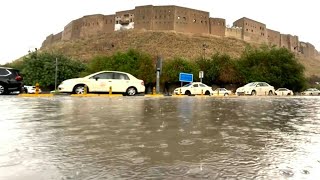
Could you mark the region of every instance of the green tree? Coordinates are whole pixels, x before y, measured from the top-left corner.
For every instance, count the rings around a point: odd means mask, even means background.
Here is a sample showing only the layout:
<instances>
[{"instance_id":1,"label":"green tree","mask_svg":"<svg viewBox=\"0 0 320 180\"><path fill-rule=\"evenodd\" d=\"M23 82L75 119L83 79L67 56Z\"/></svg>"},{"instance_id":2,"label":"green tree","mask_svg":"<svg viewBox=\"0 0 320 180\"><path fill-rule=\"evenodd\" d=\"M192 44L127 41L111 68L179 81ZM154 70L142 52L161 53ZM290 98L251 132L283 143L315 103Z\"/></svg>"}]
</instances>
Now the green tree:
<instances>
[{"instance_id":1,"label":"green tree","mask_svg":"<svg viewBox=\"0 0 320 180\"><path fill-rule=\"evenodd\" d=\"M41 53L37 52L32 52L23 58L22 67L21 71L24 77L24 83L28 85L34 85L38 82L42 88L54 89L55 81L56 57L58 60L58 70L57 83L59 84L64 80L72 78L79 77L79 73L85 69L85 65L78 61L73 60L61 54L53 54L45 52Z\"/></svg>"},{"instance_id":2,"label":"green tree","mask_svg":"<svg viewBox=\"0 0 320 180\"><path fill-rule=\"evenodd\" d=\"M163 66L163 70L162 77L163 81L171 82L174 83L179 82L179 75L181 72L188 73L192 73L193 75L194 81L198 81L199 80L198 76L199 68L196 63L182 58L176 57L178 58L170 59L164 61Z\"/></svg>"},{"instance_id":3,"label":"green tree","mask_svg":"<svg viewBox=\"0 0 320 180\"><path fill-rule=\"evenodd\" d=\"M131 49L126 52L118 52L111 56L99 56L95 57L88 63L87 68L85 74L89 74L104 70L115 71L120 71L129 73L138 78L144 80L146 84L147 84L154 81L155 79L155 65L151 56L145 53L132 49Z\"/></svg>"},{"instance_id":4,"label":"green tree","mask_svg":"<svg viewBox=\"0 0 320 180\"><path fill-rule=\"evenodd\" d=\"M305 87L306 83L306 80L304 76L304 68L290 51L285 48L279 48L264 46L256 49L250 47L245 50L238 62L237 67L242 77L244 78L243 83L255 81L263 81L267 82L276 87L285 87L298 91Z\"/></svg>"},{"instance_id":5,"label":"green tree","mask_svg":"<svg viewBox=\"0 0 320 180\"><path fill-rule=\"evenodd\" d=\"M239 76L238 70L237 70L235 61L228 55L227 54L223 54L215 53L216 54L212 55L210 59L206 59L200 58L196 60L196 64L197 64L200 70L204 71L204 75L203 82L206 84L210 85L214 83L215 84L229 84L236 83L241 81L241 79Z\"/></svg>"}]
</instances>

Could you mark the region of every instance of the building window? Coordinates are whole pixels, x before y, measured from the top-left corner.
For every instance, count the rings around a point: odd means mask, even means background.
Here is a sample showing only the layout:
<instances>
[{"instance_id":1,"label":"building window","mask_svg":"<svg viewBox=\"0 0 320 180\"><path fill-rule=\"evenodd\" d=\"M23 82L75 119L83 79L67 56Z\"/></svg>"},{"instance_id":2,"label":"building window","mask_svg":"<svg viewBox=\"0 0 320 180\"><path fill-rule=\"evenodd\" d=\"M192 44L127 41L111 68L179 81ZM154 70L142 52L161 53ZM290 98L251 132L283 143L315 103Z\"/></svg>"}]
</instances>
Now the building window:
<instances>
[{"instance_id":1,"label":"building window","mask_svg":"<svg viewBox=\"0 0 320 180\"><path fill-rule=\"evenodd\" d=\"M250 31L253 32L253 30Z\"/></svg>"},{"instance_id":2,"label":"building window","mask_svg":"<svg viewBox=\"0 0 320 180\"><path fill-rule=\"evenodd\" d=\"M116 24L120 23L118 22L120 21L116 21Z\"/></svg>"},{"instance_id":3,"label":"building window","mask_svg":"<svg viewBox=\"0 0 320 180\"><path fill-rule=\"evenodd\" d=\"M186 21L186 17L183 17L183 20Z\"/></svg>"},{"instance_id":4,"label":"building window","mask_svg":"<svg viewBox=\"0 0 320 180\"><path fill-rule=\"evenodd\" d=\"M155 16L155 19L157 19L157 16Z\"/></svg>"},{"instance_id":5,"label":"building window","mask_svg":"<svg viewBox=\"0 0 320 180\"><path fill-rule=\"evenodd\" d=\"M202 23L203 23L202 19L201 22Z\"/></svg>"},{"instance_id":6,"label":"building window","mask_svg":"<svg viewBox=\"0 0 320 180\"><path fill-rule=\"evenodd\" d=\"M196 19L193 19L193 23L196 23Z\"/></svg>"},{"instance_id":7,"label":"building window","mask_svg":"<svg viewBox=\"0 0 320 180\"><path fill-rule=\"evenodd\" d=\"M248 31L248 29L245 30Z\"/></svg>"}]
</instances>

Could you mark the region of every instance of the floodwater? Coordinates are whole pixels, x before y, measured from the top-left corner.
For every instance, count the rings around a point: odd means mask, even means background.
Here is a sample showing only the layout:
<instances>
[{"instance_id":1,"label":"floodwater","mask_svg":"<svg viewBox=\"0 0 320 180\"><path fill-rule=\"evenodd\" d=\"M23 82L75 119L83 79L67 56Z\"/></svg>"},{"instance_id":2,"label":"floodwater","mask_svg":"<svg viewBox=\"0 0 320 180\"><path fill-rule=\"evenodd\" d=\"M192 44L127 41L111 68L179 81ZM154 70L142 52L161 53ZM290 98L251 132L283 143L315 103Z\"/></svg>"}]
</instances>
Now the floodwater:
<instances>
[{"instance_id":1,"label":"floodwater","mask_svg":"<svg viewBox=\"0 0 320 180\"><path fill-rule=\"evenodd\" d=\"M159 98L143 97L84 98L76 97L26 98L14 96L1 96L0 121L0 179L9 180L88 179L300 179L320 180L320 97L267 97L207 98L189 97L180 98L170 97Z\"/></svg>"}]
</instances>

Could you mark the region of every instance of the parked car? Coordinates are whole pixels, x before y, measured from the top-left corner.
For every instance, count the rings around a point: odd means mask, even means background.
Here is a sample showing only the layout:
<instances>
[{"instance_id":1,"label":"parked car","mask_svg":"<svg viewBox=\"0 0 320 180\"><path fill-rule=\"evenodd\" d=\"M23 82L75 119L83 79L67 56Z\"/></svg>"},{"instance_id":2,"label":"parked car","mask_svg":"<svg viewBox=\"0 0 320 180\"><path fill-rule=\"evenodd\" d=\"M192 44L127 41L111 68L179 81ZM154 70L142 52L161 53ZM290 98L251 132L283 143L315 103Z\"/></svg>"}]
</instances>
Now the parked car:
<instances>
[{"instance_id":1,"label":"parked car","mask_svg":"<svg viewBox=\"0 0 320 180\"><path fill-rule=\"evenodd\" d=\"M63 81L58 87L59 92L66 93L83 94L85 91L85 87L87 87L87 93L92 92L109 92L111 86L112 92L121 93L131 96L135 95L138 93L144 93L145 91L144 81L137 78L130 74L125 72L115 71L100 71L89 75L82 78L78 78L70 79Z\"/></svg>"},{"instance_id":2,"label":"parked car","mask_svg":"<svg viewBox=\"0 0 320 180\"><path fill-rule=\"evenodd\" d=\"M294 95L293 91L286 88L279 88L275 91L275 95L281 96Z\"/></svg>"},{"instance_id":3,"label":"parked car","mask_svg":"<svg viewBox=\"0 0 320 180\"><path fill-rule=\"evenodd\" d=\"M320 91L318 89L314 88L311 88L307 89L305 91L301 92L301 95L312 95L310 96L315 95L320 95Z\"/></svg>"},{"instance_id":4,"label":"parked car","mask_svg":"<svg viewBox=\"0 0 320 180\"><path fill-rule=\"evenodd\" d=\"M274 87L265 82L251 82L242 87L237 88L236 93L236 95L273 95L275 91Z\"/></svg>"},{"instance_id":5,"label":"parked car","mask_svg":"<svg viewBox=\"0 0 320 180\"><path fill-rule=\"evenodd\" d=\"M232 91L228 90L225 88L217 88L217 89L213 91L213 95L222 96L227 96L232 94Z\"/></svg>"},{"instance_id":6,"label":"parked car","mask_svg":"<svg viewBox=\"0 0 320 180\"><path fill-rule=\"evenodd\" d=\"M213 91L211 87L207 86L207 85L200 82L194 82L187 84L182 87L176 88L173 93L177 95L181 93L183 95L198 95L202 93L202 94L207 95L213 95Z\"/></svg>"},{"instance_id":7,"label":"parked car","mask_svg":"<svg viewBox=\"0 0 320 180\"><path fill-rule=\"evenodd\" d=\"M24 88L24 92L26 93L33 94L36 92L36 87L34 86L26 86L26 85L22 88ZM39 87L39 92L37 93L41 93L42 92L40 88Z\"/></svg>"},{"instance_id":8,"label":"parked car","mask_svg":"<svg viewBox=\"0 0 320 180\"><path fill-rule=\"evenodd\" d=\"M11 68L5 67L0 67L0 95L12 93L12 92L17 91L21 92L22 91L23 83L23 79L19 72L19 70Z\"/></svg>"}]
</instances>

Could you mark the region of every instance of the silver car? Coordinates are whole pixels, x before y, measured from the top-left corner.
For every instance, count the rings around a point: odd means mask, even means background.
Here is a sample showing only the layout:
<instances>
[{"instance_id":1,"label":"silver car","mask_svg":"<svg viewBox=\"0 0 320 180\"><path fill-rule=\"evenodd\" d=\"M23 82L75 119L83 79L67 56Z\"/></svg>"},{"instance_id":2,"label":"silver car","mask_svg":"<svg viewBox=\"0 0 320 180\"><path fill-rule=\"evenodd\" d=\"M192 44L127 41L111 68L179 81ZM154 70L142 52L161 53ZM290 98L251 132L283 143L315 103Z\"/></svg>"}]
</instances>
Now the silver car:
<instances>
[{"instance_id":1,"label":"silver car","mask_svg":"<svg viewBox=\"0 0 320 180\"><path fill-rule=\"evenodd\" d=\"M275 91L275 95L281 96L294 95L292 90L290 90L286 88L279 88Z\"/></svg>"},{"instance_id":2,"label":"silver car","mask_svg":"<svg viewBox=\"0 0 320 180\"><path fill-rule=\"evenodd\" d=\"M237 88L236 93L236 95L273 95L275 91L274 87L265 82L251 82L242 87Z\"/></svg>"},{"instance_id":3,"label":"silver car","mask_svg":"<svg viewBox=\"0 0 320 180\"><path fill-rule=\"evenodd\" d=\"M310 88L306 90L301 93L301 95L312 95L310 96L315 95L320 95L320 91L318 89L314 88Z\"/></svg>"}]
</instances>

